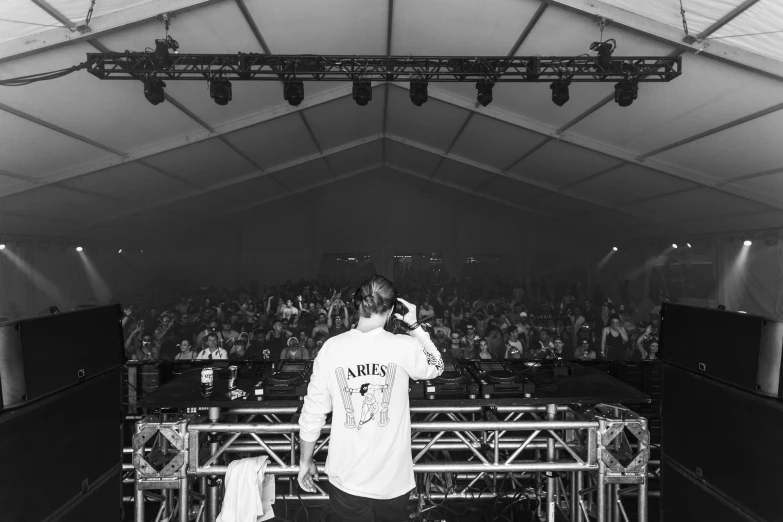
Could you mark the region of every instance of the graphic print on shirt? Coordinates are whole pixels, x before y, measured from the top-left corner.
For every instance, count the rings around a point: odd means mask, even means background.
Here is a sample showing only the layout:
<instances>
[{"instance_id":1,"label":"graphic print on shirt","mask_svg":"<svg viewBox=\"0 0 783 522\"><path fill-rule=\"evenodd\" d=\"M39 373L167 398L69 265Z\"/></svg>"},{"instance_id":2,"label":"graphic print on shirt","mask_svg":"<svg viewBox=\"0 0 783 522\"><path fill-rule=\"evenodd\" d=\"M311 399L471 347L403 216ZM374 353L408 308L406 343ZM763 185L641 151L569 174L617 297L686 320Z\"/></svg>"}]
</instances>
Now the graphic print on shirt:
<instances>
[{"instance_id":1,"label":"graphic print on shirt","mask_svg":"<svg viewBox=\"0 0 783 522\"><path fill-rule=\"evenodd\" d=\"M347 379L345 369L341 367L335 369L337 379L346 413L345 427L359 430L366 424L378 416L379 420L379 426L384 427L389 423L388 410L397 367L393 362L387 365L369 364L357 365L355 373L353 368L347 368ZM360 420L357 426L354 410L354 403L355 395L357 400L361 400ZM380 411L376 395L377 392L381 392L381 398ZM383 385L376 381L385 376ZM352 381L349 387L348 378ZM370 382L370 378L377 382Z\"/></svg>"},{"instance_id":2,"label":"graphic print on shirt","mask_svg":"<svg viewBox=\"0 0 783 522\"><path fill-rule=\"evenodd\" d=\"M442 358L438 359L433 354L429 353L426 349L422 348L425 354L427 361L430 366L435 366L441 373L444 369L444 364Z\"/></svg>"}]
</instances>

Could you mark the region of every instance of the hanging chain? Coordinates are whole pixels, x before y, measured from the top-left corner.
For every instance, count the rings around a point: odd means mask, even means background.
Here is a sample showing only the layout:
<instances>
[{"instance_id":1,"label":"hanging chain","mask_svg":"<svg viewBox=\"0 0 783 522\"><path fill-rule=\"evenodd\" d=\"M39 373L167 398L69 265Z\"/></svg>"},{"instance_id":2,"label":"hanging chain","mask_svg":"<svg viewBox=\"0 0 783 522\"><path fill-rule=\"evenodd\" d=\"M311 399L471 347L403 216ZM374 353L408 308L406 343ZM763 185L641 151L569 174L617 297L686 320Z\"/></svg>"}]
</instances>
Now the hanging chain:
<instances>
[{"instance_id":1,"label":"hanging chain","mask_svg":"<svg viewBox=\"0 0 783 522\"><path fill-rule=\"evenodd\" d=\"M88 26L91 20L96 0L91 0L91 4L88 10L85 22L85 25Z\"/></svg>"},{"instance_id":2,"label":"hanging chain","mask_svg":"<svg viewBox=\"0 0 783 522\"><path fill-rule=\"evenodd\" d=\"M690 35L689 34L686 17L686 13L684 9L683 2L684 1L680 0L681 9L680 11L681 13L683 26L686 37Z\"/></svg>"},{"instance_id":3,"label":"hanging chain","mask_svg":"<svg viewBox=\"0 0 783 522\"><path fill-rule=\"evenodd\" d=\"M606 25L606 19L605 17L601 17L599 21L599 27L600 31L599 42L603 43L603 35L604 29Z\"/></svg>"}]
</instances>

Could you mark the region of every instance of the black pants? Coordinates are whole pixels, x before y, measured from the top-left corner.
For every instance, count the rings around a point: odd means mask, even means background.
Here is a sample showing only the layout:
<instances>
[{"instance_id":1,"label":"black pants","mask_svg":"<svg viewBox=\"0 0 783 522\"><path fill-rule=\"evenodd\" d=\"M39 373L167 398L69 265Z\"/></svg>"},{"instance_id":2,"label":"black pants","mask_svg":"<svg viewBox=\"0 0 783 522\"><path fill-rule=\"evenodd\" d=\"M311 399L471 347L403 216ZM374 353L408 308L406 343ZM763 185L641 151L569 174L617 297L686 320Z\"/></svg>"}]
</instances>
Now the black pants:
<instances>
[{"instance_id":1,"label":"black pants","mask_svg":"<svg viewBox=\"0 0 783 522\"><path fill-rule=\"evenodd\" d=\"M329 483L328 491L330 499L332 513L327 517L328 522L401 522L409 520L407 506L410 496L410 490L399 497L388 499L374 499L352 495L343 491Z\"/></svg>"}]
</instances>

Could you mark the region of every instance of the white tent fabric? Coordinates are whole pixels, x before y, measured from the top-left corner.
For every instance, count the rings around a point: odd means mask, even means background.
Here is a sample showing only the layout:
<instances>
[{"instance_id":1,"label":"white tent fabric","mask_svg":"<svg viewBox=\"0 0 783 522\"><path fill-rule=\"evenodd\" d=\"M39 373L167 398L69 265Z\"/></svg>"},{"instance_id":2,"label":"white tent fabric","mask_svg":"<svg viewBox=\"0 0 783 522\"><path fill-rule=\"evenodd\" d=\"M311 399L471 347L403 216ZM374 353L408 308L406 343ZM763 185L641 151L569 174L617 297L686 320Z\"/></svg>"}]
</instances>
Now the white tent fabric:
<instances>
[{"instance_id":1,"label":"white tent fabric","mask_svg":"<svg viewBox=\"0 0 783 522\"><path fill-rule=\"evenodd\" d=\"M476 104L474 84L431 83L428 102L420 108L410 104L406 83L376 83L371 104L360 108L351 100L351 85L340 82L306 82L304 103L295 108L284 102L279 82L234 82L232 103L222 108L209 99L206 83L169 81L165 104L150 106L137 81L101 81L84 71L24 87L0 87L0 236L95 239L104 241L171 244L204 230L242 229L243 246L258 240L248 229L278 212L328 212L319 201L325 198L341 210L333 219L291 218L292 225L322 233L299 252L295 237L281 236L272 254L249 253L226 264L234 267L291 260L286 267L312 273L320 253L355 247L339 226L350 217L351 197L369 200L368 193L384 195L383 186L400 186L398 197L434 202L433 223L447 259L481 251L481 241L496 247L502 234L515 234L532 243L558 237L569 245L582 241L682 240L704 234L757 231L783 227L783 88L782 33L723 38L783 28L783 5L773 0L683 0L691 41L686 41L678 0L351 0L274 2L267 0L97 0L88 32L83 28L89 0L5 0L0 7L0 59L0 79L60 69L83 62L88 52L143 50L165 34L161 14L171 17L171 33L184 53L226 53L428 55L581 55L600 37L599 20L605 18L603 37L617 40L617 55L682 55L683 75L669 83L643 83L634 105L622 109L613 102L612 84L573 84L569 103L559 108L549 100L549 84L498 83L490 106ZM470 240L453 229L492 216L535 234L504 230L496 235L477 233L469 245L448 243ZM374 256L386 256L402 244L365 246ZM508 249L521 267L527 263L523 250Z\"/></svg>"},{"instance_id":2,"label":"white tent fabric","mask_svg":"<svg viewBox=\"0 0 783 522\"><path fill-rule=\"evenodd\" d=\"M759 35L761 33L781 30L780 21L783 17L783 4L770 0L683 0L682 5L689 30L694 35L699 35L726 15L738 10L742 10L737 17L728 22L710 36L714 39L727 39L727 43L778 60L782 60L780 51L783 41L783 33ZM2 10L4 20L0 22L0 42L28 36L45 31L51 27L63 27L63 24L30 0L4 0ZM660 22L673 27L682 27L681 6L679 0L604 0L605 4L617 7L633 14ZM46 4L77 26L84 23L91 0L46 0ZM144 4L154 4L156 0L97 0L93 8L93 19L97 21L102 17L124 11L132 13L133 9ZM493 2L481 2L491 9Z\"/></svg>"},{"instance_id":3,"label":"white tent fabric","mask_svg":"<svg viewBox=\"0 0 783 522\"><path fill-rule=\"evenodd\" d=\"M779 319L783 317L783 286L774 283L783 280L783 245L779 244L756 249L751 253L738 242L722 244L720 252L723 269L723 275L719 290L718 301L725 304L729 310L742 311L750 314Z\"/></svg>"},{"instance_id":4,"label":"white tent fabric","mask_svg":"<svg viewBox=\"0 0 783 522\"><path fill-rule=\"evenodd\" d=\"M701 35L712 26L728 15L736 14L736 17L726 22L711 34L700 39L700 43L721 40L730 46L734 46L778 60L783 60L781 49L783 45L783 27L780 22L783 18L783 4L773 0L682 0L682 7L690 34L696 37ZM679 0L605 0L606 3L674 27L682 27L681 6Z\"/></svg>"},{"instance_id":5,"label":"white tent fabric","mask_svg":"<svg viewBox=\"0 0 783 522\"><path fill-rule=\"evenodd\" d=\"M205 83L170 81L168 102L154 108L144 100L137 82L101 81L84 72L22 88L0 87L0 208L3 233L112 238L145 236L144 224L164 217L181 226L194 225L202 205L236 193L235 207L252 206L301 191L332 178L351 175L380 163L431 182L428 190L455 190L515 209L528 219L577 215L583 231L606 231L619 238L683 235L783 226L783 152L776 141L783 118L783 93L778 79L755 73L695 51L683 54L683 76L667 84L643 84L638 100L625 110L611 103L611 84L573 85L571 101L562 108L549 103L546 84L506 84L495 86L495 101L487 109L476 105L474 85L431 84L429 102L419 109L409 104L405 84L376 85L373 103L362 109L351 102L349 84L308 81L305 102L297 109L284 104L277 82L234 83L234 101L222 108L209 101ZM432 54L581 54L598 35L597 22L561 1L499 0L488 2L336 1L332 2L183 1L96 4L92 33L73 32L69 44L33 49L23 58L10 59L16 42L0 43L0 76L4 78L57 69L83 61L87 51L144 49L165 32L161 21L150 16L180 8L172 16L171 33L180 41L182 52L260 52L293 53ZM618 40L618 54L666 55L676 51L679 44L643 35L637 28L609 22L603 35ZM739 3L689 2L697 32ZM624 3L623 7L674 25L671 2ZM78 2L49 2L51 6L79 21ZM515 43L529 27L527 36L516 51ZM749 8L731 22L752 16ZM765 24L780 14L765 12ZM257 27L263 42L254 34L250 21Z\"/></svg>"},{"instance_id":6,"label":"white tent fabric","mask_svg":"<svg viewBox=\"0 0 783 522\"><path fill-rule=\"evenodd\" d=\"M43 32L53 27L69 27L63 23L64 19L70 22L74 26L84 25L92 0L50 0L35 2L28 0L3 0L0 10L2 14L0 22L0 42L23 38ZM93 9L92 18L96 20L104 16L133 8L146 3L154 3L156 0L96 0ZM62 18L52 16L52 10L60 14ZM48 9L44 9L44 5L48 5Z\"/></svg>"}]
</instances>

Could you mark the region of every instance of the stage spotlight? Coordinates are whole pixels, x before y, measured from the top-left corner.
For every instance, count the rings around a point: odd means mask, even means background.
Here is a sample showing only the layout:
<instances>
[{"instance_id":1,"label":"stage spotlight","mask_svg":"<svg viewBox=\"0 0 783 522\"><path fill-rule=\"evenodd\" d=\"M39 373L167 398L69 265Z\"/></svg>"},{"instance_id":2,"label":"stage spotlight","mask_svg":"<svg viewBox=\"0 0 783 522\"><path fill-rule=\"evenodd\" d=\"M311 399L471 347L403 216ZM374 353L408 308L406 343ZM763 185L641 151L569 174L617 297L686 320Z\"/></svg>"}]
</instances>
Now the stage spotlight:
<instances>
[{"instance_id":1,"label":"stage spotlight","mask_svg":"<svg viewBox=\"0 0 783 522\"><path fill-rule=\"evenodd\" d=\"M686 243L687 248L692 248L691 244L690 243Z\"/></svg>"},{"instance_id":2,"label":"stage spotlight","mask_svg":"<svg viewBox=\"0 0 783 522\"><path fill-rule=\"evenodd\" d=\"M0 243L0 250L2 250L6 248L6 245L4 243Z\"/></svg>"},{"instance_id":3,"label":"stage spotlight","mask_svg":"<svg viewBox=\"0 0 783 522\"><path fill-rule=\"evenodd\" d=\"M746 239L743 241L743 245L747 247L751 246L752 244L752 240L748 239Z\"/></svg>"},{"instance_id":4,"label":"stage spotlight","mask_svg":"<svg viewBox=\"0 0 783 522\"><path fill-rule=\"evenodd\" d=\"M674 242L671 246L673 247L671 248L677 249L678 247L679 246L675 243Z\"/></svg>"},{"instance_id":5,"label":"stage spotlight","mask_svg":"<svg viewBox=\"0 0 783 522\"><path fill-rule=\"evenodd\" d=\"M284 99L287 100L290 105L295 106L300 105L304 98L304 90L303 81L299 80L289 80L284 83Z\"/></svg>"},{"instance_id":6,"label":"stage spotlight","mask_svg":"<svg viewBox=\"0 0 783 522\"><path fill-rule=\"evenodd\" d=\"M77 252L82 252L83 250L83 248L81 246L77 246L76 249Z\"/></svg>"},{"instance_id":7,"label":"stage spotlight","mask_svg":"<svg viewBox=\"0 0 783 522\"><path fill-rule=\"evenodd\" d=\"M562 79L551 82L553 83L549 86L552 92L552 100L555 104L559 106L563 106L570 99L569 90L570 80L562 80Z\"/></svg>"},{"instance_id":8,"label":"stage spotlight","mask_svg":"<svg viewBox=\"0 0 783 522\"><path fill-rule=\"evenodd\" d=\"M613 247L613 251L616 251L614 252L618 251L618 247Z\"/></svg>"},{"instance_id":9,"label":"stage spotlight","mask_svg":"<svg viewBox=\"0 0 783 522\"><path fill-rule=\"evenodd\" d=\"M476 83L476 88L478 91L477 100L481 105L485 107L489 105L493 100L493 95L492 90L495 83L487 80L481 80Z\"/></svg>"},{"instance_id":10,"label":"stage spotlight","mask_svg":"<svg viewBox=\"0 0 783 522\"><path fill-rule=\"evenodd\" d=\"M159 67L169 69L173 63L173 61L169 55L169 42L165 39L155 39L155 59Z\"/></svg>"},{"instance_id":11,"label":"stage spotlight","mask_svg":"<svg viewBox=\"0 0 783 522\"><path fill-rule=\"evenodd\" d=\"M166 85L160 78L151 77L144 80L144 93L145 97L151 104L156 105L162 103L165 99L164 88Z\"/></svg>"},{"instance_id":12,"label":"stage spotlight","mask_svg":"<svg viewBox=\"0 0 783 522\"><path fill-rule=\"evenodd\" d=\"M625 79L615 85L615 101L619 106L624 107L630 106L637 97L638 93L638 81Z\"/></svg>"},{"instance_id":13,"label":"stage spotlight","mask_svg":"<svg viewBox=\"0 0 783 522\"><path fill-rule=\"evenodd\" d=\"M121 254L123 250L124 249L119 249L118 252L118 254Z\"/></svg>"},{"instance_id":14,"label":"stage spotlight","mask_svg":"<svg viewBox=\"0 0 783 522\"><path fill-rule=\"evenodd\" d=\"M232 88L230 80L219 78L215 78L210 81L210 97L214 100L216 104L223 106L227 105L232 98Z\"/></svg>"},{"instance_id":15,"label":"stage spotlight","mask_svg":"<svg viewBox=\"0 0 783 522\"><path fill-rule=\"evenodd\" d=\"M409 95L411 100L413 104L419 107L426 103L428 99L428 95L427 90L428 82L425 80L412 80L410 83L410 91Z\"/></svg>"},{"instance_id":16,"label":"stage spotlight","mask_svg":"<svg viewBox=\"0 0 783 522\"><path fill-rule=\"evenodd\" d=\"M355 81L353 84L353 98L357 105L362 106L366 106L368 102L372 100L372 89L370 81Z\"/></svg>"},{"instance_id":17,"label":"stage spotlight","mask_svg":"<svg viewBox=\"0 0 783 522\"><path fill-rule=\"evenodd\" d=\"M605 71L611 68L612 55L616 47L616 41L613 39L609 39L603 42L593 42L590 46L590 51L596 51L598 54L596 61L600 69Z\"/></svg>"}]
</instances>

